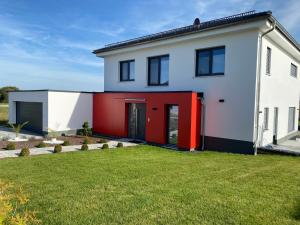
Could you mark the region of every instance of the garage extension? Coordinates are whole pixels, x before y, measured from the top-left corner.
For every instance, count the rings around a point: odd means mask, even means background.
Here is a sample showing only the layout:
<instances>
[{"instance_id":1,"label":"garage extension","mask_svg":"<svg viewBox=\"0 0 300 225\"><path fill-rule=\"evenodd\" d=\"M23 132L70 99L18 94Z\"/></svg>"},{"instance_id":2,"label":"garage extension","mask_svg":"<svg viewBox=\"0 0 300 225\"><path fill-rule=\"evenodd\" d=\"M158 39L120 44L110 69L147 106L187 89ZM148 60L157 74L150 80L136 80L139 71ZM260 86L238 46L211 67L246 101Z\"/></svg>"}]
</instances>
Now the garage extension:
<instances>
[{"instance_id":1,"label":"garage extension","mask_svg":"<svg viewBox=\"0 0 300 225\"><path fill-rule=\"evenodd\" d=\"M93 94L88 92L65 91L53 90L25 90L21 91L9 92L9 123L22 123L29 120L29 124L25 126L24 129L35 132L35 133L46 134L54 132L69 134L74 134L79 129L80 129L84 121L88 121L92 127L92 108Z\"/></svg>"}]
</instances>

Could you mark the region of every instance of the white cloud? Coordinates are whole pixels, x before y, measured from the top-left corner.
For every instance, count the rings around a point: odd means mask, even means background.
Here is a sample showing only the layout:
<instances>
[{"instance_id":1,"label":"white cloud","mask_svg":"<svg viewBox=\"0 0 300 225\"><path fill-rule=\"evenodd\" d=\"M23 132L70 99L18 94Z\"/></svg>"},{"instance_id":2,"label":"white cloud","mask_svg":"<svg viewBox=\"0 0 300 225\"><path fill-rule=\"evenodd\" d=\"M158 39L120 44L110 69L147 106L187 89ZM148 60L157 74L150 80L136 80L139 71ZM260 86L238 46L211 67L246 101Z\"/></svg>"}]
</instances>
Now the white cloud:
<instances>
[{"instance_id":1,"label":"white cloud","mask_svg":"<svg viewBox=\"0 0 300 225\"><path fill-rule=\"evenodd\" d=\"M292 0L286 2L286 6L285 7L281 7L278 11L278 15L281 19L282 23L288 30L294 31L297 29L299 29L300 13L300 4L299 0Z\"/></svg>"}]
</instances>

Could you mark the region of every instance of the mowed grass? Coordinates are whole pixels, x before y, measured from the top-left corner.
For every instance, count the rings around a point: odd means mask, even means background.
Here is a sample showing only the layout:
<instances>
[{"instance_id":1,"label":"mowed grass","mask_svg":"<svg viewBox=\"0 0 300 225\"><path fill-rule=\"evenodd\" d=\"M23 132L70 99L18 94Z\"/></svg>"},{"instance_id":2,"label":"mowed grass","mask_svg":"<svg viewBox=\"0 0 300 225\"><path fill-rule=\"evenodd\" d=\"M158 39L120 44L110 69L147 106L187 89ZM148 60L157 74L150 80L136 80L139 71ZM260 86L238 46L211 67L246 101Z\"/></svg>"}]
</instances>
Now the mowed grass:
<instances>
[{"instance_id":1,"label":"mowed grass","mask_svg":"<svg viewBox=\"0 0 300 225\"><path fill-rule=\"evenodd\" d=\"M0 103L0 124L6 123L8 120L8 104L6 104Z\"/></svg>"},{"instance_id":2,"label":"mowed grass","mask_svg":"<svg viewBox=\"0 0 300 225\"><path fill-rule=\"evenodd\" d=\"M21 186L30 198L29 209L36 211L43 224L171 224L300 224L300 157L262 155L254 156L211 152L195 153L171 151L157 147L147 146L136 147L113 150L100 150L46 155L22 158L0 160L0 179L12 182L17 186Z\"/></svg>"}]
</instances>

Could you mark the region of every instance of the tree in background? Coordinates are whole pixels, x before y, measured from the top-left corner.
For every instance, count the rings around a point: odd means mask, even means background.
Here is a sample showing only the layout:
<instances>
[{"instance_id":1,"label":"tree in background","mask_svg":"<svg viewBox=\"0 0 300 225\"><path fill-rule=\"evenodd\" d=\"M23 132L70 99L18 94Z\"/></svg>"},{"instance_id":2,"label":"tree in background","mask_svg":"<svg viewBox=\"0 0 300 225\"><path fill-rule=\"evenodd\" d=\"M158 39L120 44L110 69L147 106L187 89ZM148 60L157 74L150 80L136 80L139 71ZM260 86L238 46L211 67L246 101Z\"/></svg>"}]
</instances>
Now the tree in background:
<instances>
[{"instance_id":1,"label":"tree in background","mask_svg":"<svg viewBox=\"0 0 300 225\"><path fill-rule=\"evenodd\" d=\"M8 92L11 91L15 91L20 90L17 87L13 86L8 86L0 88L0 103L8 103Z\"/></svg>"}]
</instances>

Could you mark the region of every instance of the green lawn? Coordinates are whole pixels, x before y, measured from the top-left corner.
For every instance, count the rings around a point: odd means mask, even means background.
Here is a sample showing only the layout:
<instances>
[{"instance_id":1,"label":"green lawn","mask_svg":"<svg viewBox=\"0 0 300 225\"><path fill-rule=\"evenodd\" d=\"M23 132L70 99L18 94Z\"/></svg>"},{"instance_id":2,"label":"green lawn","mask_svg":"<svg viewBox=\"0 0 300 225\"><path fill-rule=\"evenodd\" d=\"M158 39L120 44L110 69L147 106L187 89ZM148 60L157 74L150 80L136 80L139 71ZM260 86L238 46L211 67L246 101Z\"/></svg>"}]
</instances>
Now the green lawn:
<instances>
[{"instance_id":1,"label":"green lawn","mask_svg":"<svg viewBox=\"0 0 300 225\"><path fill-rule=\"evenodd\" d=\"M8 120L8 104L6 104L0 103L0 125L7 122Z\"/></svg>"},{"instance_id":2,"label":"green lawn","mask_svg":"<svg viewBox=\"0 0 300 225\"><path fill-rule=\"evenodd\" d=\"M174 224L300 224L300 157L262 155L254 156L211 152L195 153L171 151L157 147L145 146L115 150L103 150L55 154L22 158L0 160L0 179L13 182L23 188L30 198L29 209L37 211L38 218L42 220L42 224Z\"/></svg>"}]
</instances>

